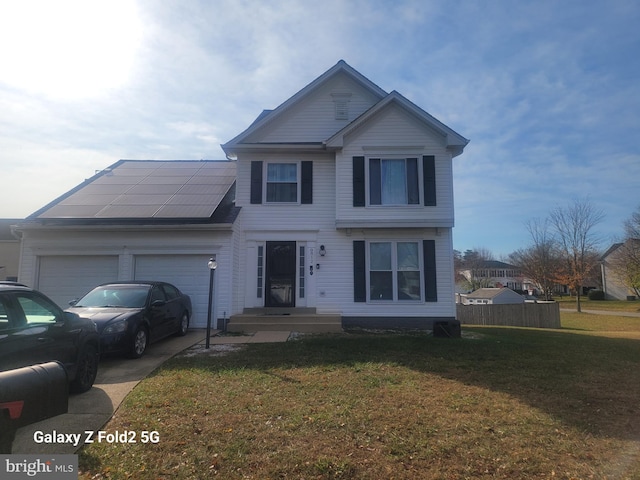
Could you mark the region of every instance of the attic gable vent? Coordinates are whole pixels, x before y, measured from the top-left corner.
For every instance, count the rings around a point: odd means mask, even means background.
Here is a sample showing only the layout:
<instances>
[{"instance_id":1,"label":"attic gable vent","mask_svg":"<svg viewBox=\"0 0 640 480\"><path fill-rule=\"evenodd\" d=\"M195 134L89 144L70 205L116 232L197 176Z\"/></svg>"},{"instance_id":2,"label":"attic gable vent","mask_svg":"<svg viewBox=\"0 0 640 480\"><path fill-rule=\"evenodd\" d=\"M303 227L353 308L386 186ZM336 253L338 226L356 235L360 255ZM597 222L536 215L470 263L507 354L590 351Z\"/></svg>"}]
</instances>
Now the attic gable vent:
<instances>
[{"instance_id":1,"label":"attic gable vent","mask_svg":"<svg viewBox=\"0 0 640 480\"><path fill-rule=\"evenodd\" d=\"M351 93L332 93L335 109L335 120L349 120L349 115L348 104L350 100Z\"/></svg>"}]
</instances>

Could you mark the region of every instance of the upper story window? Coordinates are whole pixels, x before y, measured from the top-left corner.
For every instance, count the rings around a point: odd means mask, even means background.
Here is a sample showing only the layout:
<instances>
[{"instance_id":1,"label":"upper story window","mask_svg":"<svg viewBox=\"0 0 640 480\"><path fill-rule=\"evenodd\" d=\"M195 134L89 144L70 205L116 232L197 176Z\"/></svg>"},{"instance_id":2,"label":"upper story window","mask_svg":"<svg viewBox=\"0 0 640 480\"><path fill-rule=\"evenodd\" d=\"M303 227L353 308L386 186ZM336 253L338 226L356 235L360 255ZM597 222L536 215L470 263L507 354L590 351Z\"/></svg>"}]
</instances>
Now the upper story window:
<instances>
[{"instance_id":1,"label":"upper story window","mask_svg":"<svg viewBox=\"0 0 640 480\"><path fill-rule=\"evenodd\" d=\"M423 155L421 159L417 157L401 158L384 158L357 156L353 156L353 207L359 207L386 205L395 206L410 205L437 206L435 159L434 155Z\"/></svg>"},{"instance_id":2,"label":"upper story window","mask_svg":"<svg viewBox=\"0 0 640 480\"><path fill-rule=\"evenodd\" d=\"M276 202L293 203L298 201L298 165L295 163L268 163L267 167L266 192L266 202Z\"/></svg>"},{"instance_id":3,"label":"upper story window","mask_svg":"<svg viewBox=\"0 0 640 480\"><path fill-rule=\"evenodd\" d=\"M371 158L369 161L369 205L418 205L420 201L419 187L418 164L417 158L387 159Z\"/></svg>"},{"instance_id":4,"label":"upper story window","mask_svg":"<svg viewBox=\"0 0 640 480\"><path fill-rule=\"evenodd\" d=\"M252 161L250 175L250 204L257 204L268 203L309 204L313 203L313 161L274 162Z\"/></svg>"}]
</instances>

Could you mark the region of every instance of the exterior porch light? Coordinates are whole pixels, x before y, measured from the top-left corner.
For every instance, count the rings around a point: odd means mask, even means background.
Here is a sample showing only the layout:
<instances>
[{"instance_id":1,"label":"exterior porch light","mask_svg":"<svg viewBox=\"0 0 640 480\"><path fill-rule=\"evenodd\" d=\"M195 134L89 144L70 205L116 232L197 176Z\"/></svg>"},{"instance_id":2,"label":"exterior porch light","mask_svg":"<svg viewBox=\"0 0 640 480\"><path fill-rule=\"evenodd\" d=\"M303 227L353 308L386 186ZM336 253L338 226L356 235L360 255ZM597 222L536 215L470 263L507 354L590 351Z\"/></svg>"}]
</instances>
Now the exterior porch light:
<instances>
[{"instance_id":1,"label":"exterior porch light","mask_svg":"<svg viewBox=\"0 0 640 480\"><path fill-rule=\"evenodd\" d=\"M324 257L326 254L326 249L324 245L321 245L320 248L319 252L320 256Z\"/></svg>"},{"instance_id":2,"label":"exterior porch light","mask_svg":"<svg viewBox=\"0 0 640 480\"><path fill-rule=\"evenodd\" d=\"M205 348L208 349L210 348L210 339L212 314L213 294L214 277L215 271L217 267L217 263L214 257L211 257L208 262L208 267L210 272L209 293L208 310L207 325L206 340L206 344Z\"/></svg>"}]
</instances>

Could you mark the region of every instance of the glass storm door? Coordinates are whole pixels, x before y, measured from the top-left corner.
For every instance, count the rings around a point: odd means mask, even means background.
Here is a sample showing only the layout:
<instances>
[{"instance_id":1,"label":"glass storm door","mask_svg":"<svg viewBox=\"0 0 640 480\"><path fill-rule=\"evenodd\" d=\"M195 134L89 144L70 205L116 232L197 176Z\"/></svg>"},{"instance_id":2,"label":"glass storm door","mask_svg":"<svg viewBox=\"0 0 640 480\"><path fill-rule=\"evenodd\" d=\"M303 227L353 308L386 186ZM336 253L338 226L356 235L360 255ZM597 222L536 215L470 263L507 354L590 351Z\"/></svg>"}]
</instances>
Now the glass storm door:
<instances>
[{"instance_id":1,"label":"glass storm door","mask_svg":"<svg viewBox=\"0 0 640 480\"><path fill-rule=\"evenodd\" d=\"M296 270L296 242L266 242L266 293L265 306L270 307L295 307Z\"/></svg>"}]
</instances>

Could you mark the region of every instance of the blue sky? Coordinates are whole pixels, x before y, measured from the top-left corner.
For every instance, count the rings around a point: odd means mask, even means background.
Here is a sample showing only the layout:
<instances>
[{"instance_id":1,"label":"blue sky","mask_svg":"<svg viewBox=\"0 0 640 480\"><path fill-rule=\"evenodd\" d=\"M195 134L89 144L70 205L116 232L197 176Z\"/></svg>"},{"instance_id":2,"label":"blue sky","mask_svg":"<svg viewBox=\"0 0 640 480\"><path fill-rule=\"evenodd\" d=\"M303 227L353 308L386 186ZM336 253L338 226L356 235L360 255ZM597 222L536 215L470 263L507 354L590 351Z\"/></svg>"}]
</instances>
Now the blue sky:
<instances>
[{"instance_id":1,"label":"blue sky","mask_svg":"<svg viewBox=\"0 0 640 480\"><path fill-rule=\"evenodd\" d=\"M0 3L0 218L23 218L119 159L223 159L221 145L246 128L263 109L274 108L342 59L386 91L396 90L471 141L463 154L453 160L456 213L455 249L487 248L498 257L530 243L524 222L586 197L607 215L599 227L604 247L622 234L622 223L640 204L640 5L636 0L541 1L311 0L113 1L105 2L23 0Z\"/></svg>"}]
</instances>

